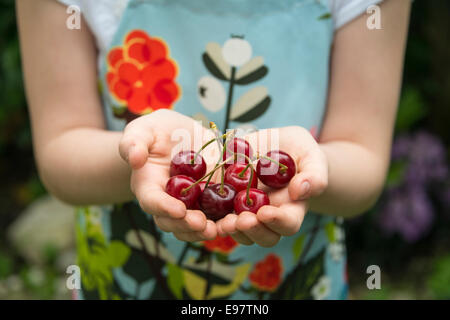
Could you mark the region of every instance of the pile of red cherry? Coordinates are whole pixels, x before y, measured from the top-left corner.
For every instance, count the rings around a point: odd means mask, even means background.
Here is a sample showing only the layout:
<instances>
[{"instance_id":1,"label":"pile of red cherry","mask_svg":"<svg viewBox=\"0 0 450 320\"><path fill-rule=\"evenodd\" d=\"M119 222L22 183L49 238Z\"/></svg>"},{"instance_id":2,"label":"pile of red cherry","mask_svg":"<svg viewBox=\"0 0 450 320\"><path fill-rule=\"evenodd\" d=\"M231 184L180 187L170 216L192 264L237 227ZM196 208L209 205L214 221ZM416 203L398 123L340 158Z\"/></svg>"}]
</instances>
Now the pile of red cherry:
<instances>
[{"instance_id":1,"label":"pile of red cherry","mask_svg":"<svg viewBox=\"0 0 450 320\"><path fill-rule=\"evenodd\" d=\"M253 150L246 140L239 138L234 138L223 144L222 155L221 159L210 172L206 173L207 166L203 158L199 153L208 145L217 138L204 145L199 152L189 151L181 151L173 157L170 167L170 178L166 185L166 193L184 202L188 209L198 209L204 212L208 219L216 221L233 212L238 214L244 211L257 212L262 206L270 204L269 197L264 191L257 188L258 179L267 186L273 188L281 188L287 185L296 172L295 162L287 153L278 150L270 151L264 156L253 157ZM222 169L221 183L209 184L215 171ZM252 162L257 159L256 172Z\"/></svg>"}]
</instances>

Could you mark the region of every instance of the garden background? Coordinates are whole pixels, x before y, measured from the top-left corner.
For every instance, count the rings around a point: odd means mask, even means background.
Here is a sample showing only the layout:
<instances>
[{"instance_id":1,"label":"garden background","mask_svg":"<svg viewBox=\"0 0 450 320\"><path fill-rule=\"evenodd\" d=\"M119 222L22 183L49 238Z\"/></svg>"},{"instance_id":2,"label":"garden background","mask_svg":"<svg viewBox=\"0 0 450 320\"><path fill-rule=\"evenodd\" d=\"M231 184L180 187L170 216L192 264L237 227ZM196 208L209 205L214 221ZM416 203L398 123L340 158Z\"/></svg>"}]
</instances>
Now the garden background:
<instances>
[{"instance_id":1,"label":"garden background","mask_svg":"<svg viewBox=\"0 0 450 320\"><path fill-rule=\"evenodd\" d=\"M413 5L401 101L399 109L391 165L384 193L374 208L359 218L346 222L350 298L358 299L450 299L450 183L449 179L450 139L450 0L416 0ZM65 268L75 261L72 209L48 197L38 177L34 163L30 128L23 86L13 0L0 0L0 233L0 299L67 299L71 297L65 286ZM368 290L366 286L366 268L373 264L381 266L381 290Z\"/></svg>"}]
</instances>

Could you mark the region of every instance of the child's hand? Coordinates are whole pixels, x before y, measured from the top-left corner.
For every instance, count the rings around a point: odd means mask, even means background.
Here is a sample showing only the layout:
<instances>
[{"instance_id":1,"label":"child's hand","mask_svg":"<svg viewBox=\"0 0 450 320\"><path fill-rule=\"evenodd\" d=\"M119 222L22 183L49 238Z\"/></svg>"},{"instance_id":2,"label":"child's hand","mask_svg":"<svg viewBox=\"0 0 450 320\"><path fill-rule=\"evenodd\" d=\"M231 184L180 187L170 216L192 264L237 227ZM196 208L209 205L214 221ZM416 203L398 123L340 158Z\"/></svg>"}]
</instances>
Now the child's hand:
<instances>
[{"instance_id":1,"label":"child's hand","mask_svg":"<svg viewBox=\"0 0 450 320\"><path fill-rule=\"evenodd\" d=\"M132 169L131 180L131 189L137 198L142 209L153 216L155 222L161 230L173 233L179 240L190 241L196 241L215 238L217 234L216 224L206 218L200 210L187 210L183 202L165 193L165 185L169 177L169 169L172 156L172 150L180 141L173 141L172 136L175 132L175 140L178 133L183 134L183 128L186 136L193 141L193 137L202 140L200 146L207 140L214 138L214 133L202 127L199 123L188 117L169 110L159 110L148 115L142 116L129 123L125 129L119 146L120 156L130 164ZM207 164L213 165L220 156L219 150L213 145L202 153Z\"/></svg>"},{"instance_id":2,"label":"child's hand","mask_svg":"<svg viewBox=\"0 0 450 320\"><path fill-rule=\"evenodd\" d=\"M273 189L259 185L259 187L268 193L271 205L260 208L256 215L250 212L243 212L238 215L231 213L216 223L219 234L224 235L229 234L241 244L250 245L254 243L264 247L274 246L279 240L281 236L289 236L294 234L299 230L308 209L307 199L319 195L328 187L328 166L326 157L313 137L306 129L299 127L287 127L279 129L269 129L278 130L279 138L279 149L286 152L294 159L298 171L287 187L280 189ZM264 155L269 151L270 145L265 137L270 135L270 130L262 130L244 137L260 155Z\"/></svg>"}]
</instances>

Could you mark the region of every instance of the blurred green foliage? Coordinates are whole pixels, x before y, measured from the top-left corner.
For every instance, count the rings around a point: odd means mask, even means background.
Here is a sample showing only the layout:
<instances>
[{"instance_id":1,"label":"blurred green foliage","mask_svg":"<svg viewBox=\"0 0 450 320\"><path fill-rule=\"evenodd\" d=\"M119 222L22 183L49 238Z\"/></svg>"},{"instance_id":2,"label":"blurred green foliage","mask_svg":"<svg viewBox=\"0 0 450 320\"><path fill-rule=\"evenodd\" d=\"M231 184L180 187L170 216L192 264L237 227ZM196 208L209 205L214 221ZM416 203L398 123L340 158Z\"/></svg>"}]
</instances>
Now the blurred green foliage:
<instances>
[{"instance_id":1,"label":"blurred green foliage","mask_svg":"<svg viewBox=\"0 0 450 320\"><path fill-rule=\"evenodd\" d=\"M399 104L397 116L396 127L395 126L396 133L407 131L426 116L427 110L425 107L425 103L421 95L420 91L412 87L409 87L404 89L402 97Z\"/></svg>"},{"instance_id":2,"label":"blurred green foliage","mask_svg":"<svg viewBox=\"0 0 450 320\"><path fill-rule=\"evenodd\" d=\"M436 258L433 263L434 264L433 269L429 277L428 283L430 288L432 291L434 298L439 299L450 299L450 255L447 254L443 256Z\"/></svg>"},{"instance_id":3,"label":"blurred green foliage","mask_svg":"<svg viewBox=\"0 0 450 320\"><path fill-rule=\"evenodd\" d=\"M57 289L63 279L56 266L57 257L60 253L49 247L44 253L46 263L41 266L31 266L13 251L5 237L7 228L26 206L46 192L38 177L33 157L31 134L24 92L13 0L0 0L0 175L2 179L0 186L0 298L15 297L14 293L21 290L25 292L27 298L49 299L57 297ZM374 209L362 217L347 223L347 239L351 287L365 287L365 267L371 264L381 265L386 279L380 291L364 291L357 294L356 298L375 299L395 298L400 288L408 293L410 298L427 298L450 299L450 256L443 254L450 246L449 213L447 221L442 213L429 235L415 244L407 244L398 237L383 238L373 222L378 212ZM450 32L450 2L446 0L414 1L406 60L403 88L396 126L396 134L413 132L419 129L424 129L440 137L448 149L450 142ZM402 180L406 163L392 163L387 182L388 187L398 185ZM437 206L441 213L448 209Z\"/></svg>"},{"instance_id":4,"label":"blurred green foliage","mask_svg":"<svg viewBox=\"0 0 450 320\"><path fill-rule=\"evenodd\" d=\"M13 262L11 258L7 255L4 254L0 252L0 280L3 279L4 279L8 276L13 272Z\"/></svg>"}]
</instances>

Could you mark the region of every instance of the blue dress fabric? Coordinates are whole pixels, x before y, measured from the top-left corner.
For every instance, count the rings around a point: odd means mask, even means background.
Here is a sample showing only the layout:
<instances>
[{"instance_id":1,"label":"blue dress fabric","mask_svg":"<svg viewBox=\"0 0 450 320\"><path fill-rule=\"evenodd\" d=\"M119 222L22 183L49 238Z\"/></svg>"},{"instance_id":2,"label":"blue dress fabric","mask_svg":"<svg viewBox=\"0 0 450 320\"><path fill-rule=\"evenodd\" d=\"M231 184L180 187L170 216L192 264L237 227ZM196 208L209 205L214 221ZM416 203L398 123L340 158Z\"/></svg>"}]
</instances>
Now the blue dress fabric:
<instances>
[{"instance_id":1,"label":"blue dress fabric","mask_svg":"<svg viewBox=\"0 0 450 320\"><path fill-rule=\"evenodd\" d=\"M123 16L109 52L103 59L98 75L109 130L122 130L126 123L139 116L165 107L206 122L213 121L221 127L262 129L295 125L304 127L317 137L326 110L329 70L329 58L334 32L327 1L307 0L259 0L226 0L222 1L202 0L131 0ZM100 208L93 207L79 208L77 223L78 264L82 271L80 298L87 299L347 299L345 242L341 219L308 212L299 233L289 237L283 237L274 248L238 245L231 237L196 243L185 243L158 229L150 215L143 212L134 201Z\"/></svg>"}]
</instances>

